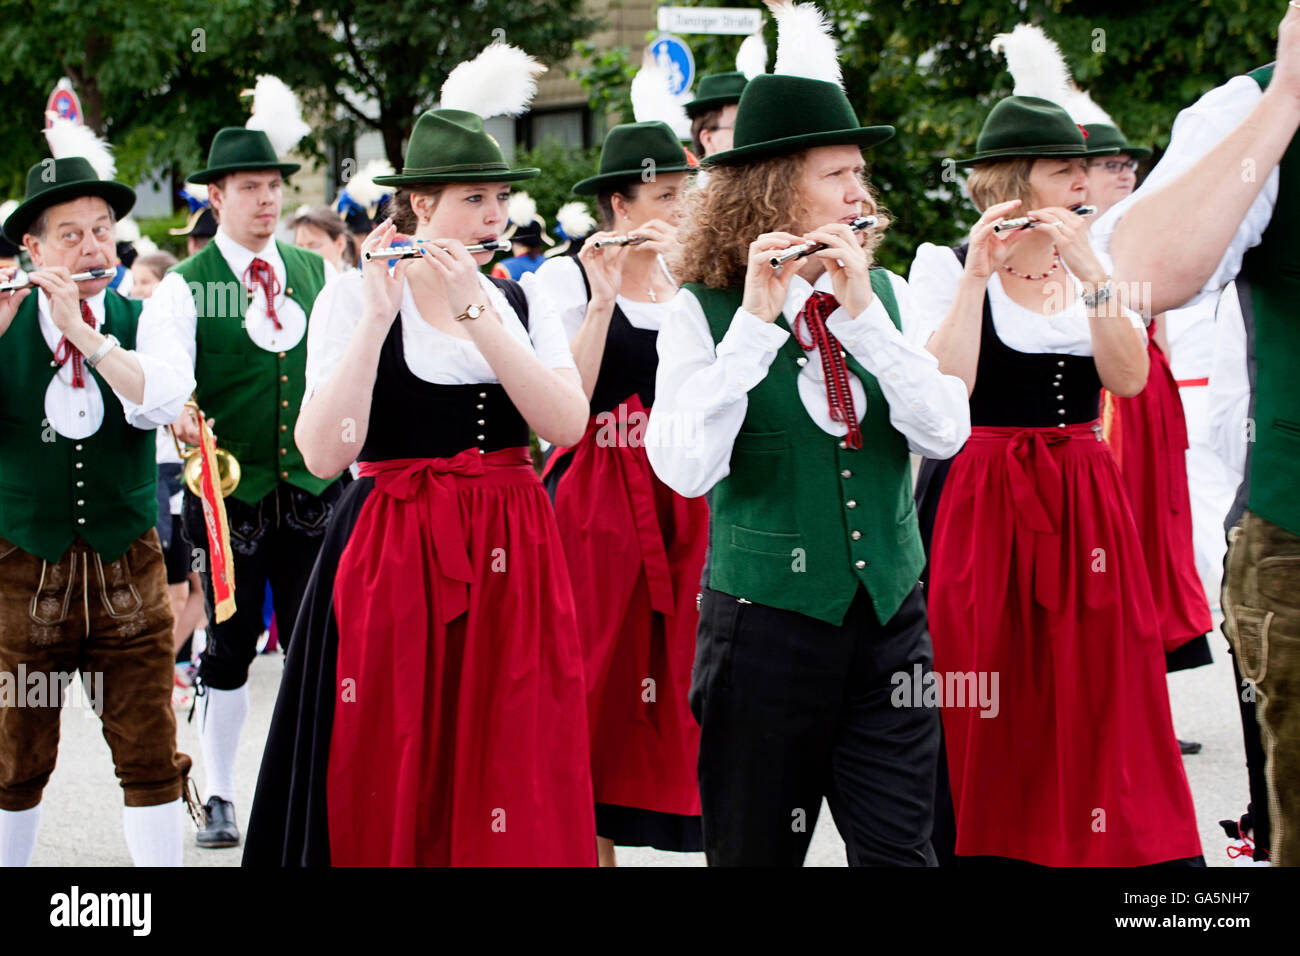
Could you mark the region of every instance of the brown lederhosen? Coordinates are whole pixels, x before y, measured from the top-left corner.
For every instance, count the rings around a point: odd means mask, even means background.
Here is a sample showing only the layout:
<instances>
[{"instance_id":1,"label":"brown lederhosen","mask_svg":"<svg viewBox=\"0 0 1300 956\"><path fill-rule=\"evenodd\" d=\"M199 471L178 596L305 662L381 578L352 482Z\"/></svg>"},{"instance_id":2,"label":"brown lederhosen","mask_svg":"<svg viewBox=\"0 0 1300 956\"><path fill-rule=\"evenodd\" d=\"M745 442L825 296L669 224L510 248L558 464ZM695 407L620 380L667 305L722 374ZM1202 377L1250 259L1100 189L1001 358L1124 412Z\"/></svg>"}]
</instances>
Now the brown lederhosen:
<instances>
[{"instance_id":1,"label":"brown lederhosen","mask_svg":"<svg viewBox=\"0 0 1300 956\"><path fill-rule=\"evenodd\" d=\"M173 618L166 590L164 560L156 530L150 529L113 562L104 562L84 541L75 542L57 563L48 563L0 537L0 683L0 713L0 810L21 811L37 805L56 762L60 723L60 700L48 690L57 683L48 675L80 673L85 690L77 698L99 709L104 737L110 747L127 806L144 808L180 799L192 760L176 748L177 725L171 702L173 679ZM41 701L28 687L18 686L18 675L45 687L48 699Z\"/></svg>"}]
</instances>

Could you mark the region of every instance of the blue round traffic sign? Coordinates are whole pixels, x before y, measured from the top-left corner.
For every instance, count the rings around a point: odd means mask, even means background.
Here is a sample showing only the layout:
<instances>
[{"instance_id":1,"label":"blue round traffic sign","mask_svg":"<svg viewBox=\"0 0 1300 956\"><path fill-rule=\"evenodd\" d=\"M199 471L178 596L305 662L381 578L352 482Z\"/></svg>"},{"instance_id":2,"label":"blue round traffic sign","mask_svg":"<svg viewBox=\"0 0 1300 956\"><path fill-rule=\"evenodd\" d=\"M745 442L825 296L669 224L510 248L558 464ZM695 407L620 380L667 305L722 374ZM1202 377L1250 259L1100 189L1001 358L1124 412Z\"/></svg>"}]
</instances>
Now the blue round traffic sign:
<instances>
[{"instance_id":1,"label":"blue round traffic sign","mask_svg":"<svg viewBox=\"0 0 1300 956\"><path fill-rule=\"evenodd\" d=\"M649 48L658 63L669 74L672 93L676 96L682 95L692 87L694 81L695 67L692 52L685 42L676 36L665 34L656 38Z\"/></svg>"}]
</instances>

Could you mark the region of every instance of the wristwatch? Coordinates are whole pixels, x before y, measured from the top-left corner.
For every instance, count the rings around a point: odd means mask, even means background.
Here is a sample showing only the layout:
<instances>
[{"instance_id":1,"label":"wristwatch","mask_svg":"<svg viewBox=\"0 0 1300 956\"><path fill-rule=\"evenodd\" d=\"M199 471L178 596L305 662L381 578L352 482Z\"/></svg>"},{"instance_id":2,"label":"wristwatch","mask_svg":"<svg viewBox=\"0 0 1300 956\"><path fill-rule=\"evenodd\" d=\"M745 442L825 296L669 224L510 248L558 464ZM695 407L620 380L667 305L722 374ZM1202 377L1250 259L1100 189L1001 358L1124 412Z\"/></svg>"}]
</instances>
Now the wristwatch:
<instances>
[{"instance_id":1,"label":"wristwatch","mask_svg":"<svg viewBox=\"0 0 1300 956\"><path fill-rule=\"evenodd\" d=\"M103 343L92 355L85 357L85 364L94 370L98 364L107 354L120 345L119 341L113 334L107 334Z\"/></svg>"},{"instance_id":2,"label":"wristwatch","mask_svg":"<svg viewBox=\"0 0 1300 956\"><path fill-rule=\"evenodd\" d=\"M1103 283L1099 286L1091 293L1083 294L1082 299L1086 307L1090 308L1094 308L1107 302L1112 297L1112 279L1108 276Z\"/></svg>"},{"instance_id":3,"label":"wristwatch","mask_svg":"<svg viewBox=\"0 0 1300 956\"><path fill-rule=\"evenodd\" d=\"M466 319L476 319L482 315L486 309L486 305L478 304L470 304L464 312L454 317L456 321L462 321Z\"/></svg>"}]
</instances>

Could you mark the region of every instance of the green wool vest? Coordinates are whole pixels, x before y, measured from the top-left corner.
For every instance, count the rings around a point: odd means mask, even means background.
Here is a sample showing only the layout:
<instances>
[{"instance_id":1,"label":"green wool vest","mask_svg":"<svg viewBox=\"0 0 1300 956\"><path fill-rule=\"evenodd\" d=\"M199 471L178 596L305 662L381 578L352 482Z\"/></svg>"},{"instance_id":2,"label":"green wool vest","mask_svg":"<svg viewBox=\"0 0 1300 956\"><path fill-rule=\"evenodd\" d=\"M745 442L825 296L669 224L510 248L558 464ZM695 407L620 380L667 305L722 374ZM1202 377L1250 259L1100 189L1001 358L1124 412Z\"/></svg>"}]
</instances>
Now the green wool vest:
<instances>
[{"instance_id":1,"label":"green wool vest","mask_svg":"<svg viewBox=\"0 0 1300 956\"><path fill-rule=\"evenodd\" d=\"M863 382L867 401L861 425L863 449L849 449L844 441L824 432L811 420L799 397L796 380L804 353L792 333L770 366L766 377L748 393L748 408L730 458L730 473L712 489L710 520L711 552L709 587L771 607L794 611L836 625L841 623L861 584L866 588L879 621L888 622L916 584L924 562L913 495L907 441L889 422L888 406L876 379L846 352L847 367ZM741 289L717 290L693 283L685 285L701 304L716 345L723 338L743 298ZM886 270L872 269L871 284L896 327L901 327L897 304ZM790 331L782 315L776 321Z\"/></svg>"},{"instance_id":2,"label":"green wool vest","mask_svg":"<svg viewBox=\"0 0 1300 956\"><path fill-rule=\"evenodd\" d=\"M199 252L173 268L188 282L198 313L196 337L196 398L205 415L215 419L218 445L234 454L241 466L241 480L232 497L249 504L261 500L282 480L317 496L336 479L320 479L307 471L293 434L305 388L306 334L290 351L277 353L266 351L252 342L242 324L249 299L241 278L235 276L214 241ZM318 254L276 241L286 268L286 293L310 316L313 304L324 283L323 261Z\"/></svg>"},{"instance_id":3,"label":"green wool vest","mask_svg":"<svg viewBox=\"0 0 1300 956\"><path fill-rule=\"evenodd\" d=\"M106 561L116 560L142 535L155 525L158 517L154 429L137 429L126 422L122 405L113 390L87 368L86 387L100 389L105 415L98 432L78 441L58 435L46 419L44 398L54 372L51 352L39 330L37 296L34 292L22 303L7 332L0 339L0 465L0 535L27 552L52 563L58 561L79 536ZM110 289L105 296L105 319L100 331L116 336L124 349L134 349L141 302L124 298Z\"/></svg>"},{"instance_id":4,"label":"green wool vest","mask_svg":"<svg viewBox=\"0 0 1300 956\"><path fill-rule=\"evenodd\" d=\"M1292 140L1280 163L1278 198L1274 212L1259 245L1245 253L1241 273L1248 286L1248 304L1254 317L1256 373L1254 400L1255 441L1251 451L1249 508L1252 512L1294 534L1300 534L1300 497L1295 492L1295 476L1300 467L1300 388L1294 376L1300 365L1300 242L1300 136ZM1268 85L1274 68L1268 66L1248 74L1264 89Z\"/></svg>"}]
</instances>

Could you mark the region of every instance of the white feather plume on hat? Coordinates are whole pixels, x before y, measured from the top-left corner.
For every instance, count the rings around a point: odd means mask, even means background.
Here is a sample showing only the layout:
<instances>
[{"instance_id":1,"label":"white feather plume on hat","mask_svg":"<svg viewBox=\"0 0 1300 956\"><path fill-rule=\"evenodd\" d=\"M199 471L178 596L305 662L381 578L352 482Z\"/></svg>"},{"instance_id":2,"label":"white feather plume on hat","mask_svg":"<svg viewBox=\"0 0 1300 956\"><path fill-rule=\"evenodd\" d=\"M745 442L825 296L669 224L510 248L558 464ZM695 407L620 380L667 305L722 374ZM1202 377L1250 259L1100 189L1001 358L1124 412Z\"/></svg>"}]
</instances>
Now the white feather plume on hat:
<instances>
[{"instance_id":1,"label":"white feather plume on hat","mask_svg":"<svg viewBox=\"0 0 1300 956\"><path fill-rule=\"evenodd\" d=\"M205 203L209 202L208 189L207 184L199 184L186 182L181 188L181 192L187 194L197 201Z\"/></svg>"},{"instance_id":2,"label":"white feather plume on hat","mask_svg":"<svg viewBox=\"0 0 1300 956\"><path fill-rule=\"evenodd\" d=\"M496 116L518 116L526 111L537 91L536 77L548 69L518 47L498 42L491 44L472 60L460 63L451 71L441 89L440 108L472 112L484 119Z\"/></svg>"},{"instance_id":3,"label":"white feather plume on hat","mask_svg":"<svg viewBox=\"0 0 1300 956\"><path fill-rule=\"evenodd\" d=\"M838 57L838 44L831 32L831 25L821 10L813 3L794 4L791 0L764 0L777 23L778 35L774 74L803 77L833 83L842 87L842 75Z\"/></svg>"},{"instance_id":4,"label":"white feather plume on hat","mask_svg":"<svg viewBox=\"0 0 1300 956\"><path fill-rule=\"evenodd\" d=\"M356 173L348 181L341 192L345 191L351 199L364 208L370 209L381 200L394 192L395 186L382 186L374 182L374 177L393 175L395 171L390 163L385 159L371 159Z\"/></svg>"},{"instance_id":5,"label":"white feather plume on hat","mask_svg":"<svg viewBox=\"0 0 1300 956\"><path fill-rule=\"evenodd\" d=\"M154 241L148 236L142 236L132 242L136 252L140 255L149 255L159 251L158 247Z\"/></svg>"},{"instance_id":6,"label":"white feather plume on hat","mask_svg":"<svg viewBox=\"0 0 1300 956\"><path fill-rule=\"evenodd\" d=\"M115 232L115 241L134 243L141 239L141 234L138 223L128 215L117 222Z\"/></svg>"},{"instance_id":7,"label":"white feather plume on hat","mask_svg":"<svg viewBox=\"0 0 1300 956\"><path fill-rule=\"evenodd\" d=\"M517 226L524 226L533 222L537 217L537 203L526 191L511 192L507 205L507 212L509 221Z\"/></svg>"},{"instance_id":8,"label":"white feather plume on hat","mask_svg":"<svg viewBox=\"0 0 1300 956\"><path fill-rule=\"evenodd\" d=\"M556 215L556 221L566 236L571 238L586 236L596 227L596 221L585 203L580 201L571 201L558 208Z\"/></svg>"},{"instance_id":9,"label":"white feather plume on hat","mask_svg":"<svg viewBox=\"0 0 1300 956\"><path fill-rule=\"evenodd\" d=\"M10 199L0 205L0 223L8 219L12 212L17 209L20 204L18 200Z\"/></svg>"},{"instance_id":10,"label":"white feather plume on hat","mask_svg":"<svg viewBox=\"0 0 1300 956\"><path fill-rule=\"evenodd\" d=\"M1099 124L1105 124L1115 126L1115 122L1106 111L1093 101L1088 93L1072 86L1066 96L1065 102L1061 104L1067 111L1075 123L1080 125Z\"/></svg>"},{"instance_id":11,"label":"white feather plume on hat","mask_svg":"<svg viewBox=\"0 0 1300 956\"><path fill-rule=\"evenodd\" d=\"M113 179L116 169L109 145L89 128L60 117L52 112L46 112L52 124L44 130L52 156L56 159L81 157L89 161L99 179L108 181Z\"/></svg>"},{"instance_id":12,"label":"white feather plume on hat","mask_svg":"<svg viewBox=\"0 0 1300 956\"><path fill-rule=\"evenodd\" d=\"M1073 85L1072 75L1058 46L1037 26L1023 23L1016 26L1010 34L997 34L990 44L990 51L1006 56L1007 68L1014 80L1013 95L1038 97L1063 106Z\"/></svg>"},{"instance_id":13,"label":"white feather plume on hat","mask_svg":"<svg viewBox=\"0 0 1300 956\"><path fill-rule=\"evenodd\" d=\"M680 139L691 139L691 121L685 110L683 100L672 93L670 77L666 69L658 63L651 49L647 48L643 54L642 66L632 81L630 92L634 117L637 122L661 121L667 124Z\"/></svg>"},{"instance_id":14,"label":"white feather plume on hat","mask_svg":"<svg viewBox=\"0 0 1300 956\"><path fill-rule=\"evenodd\" d=\"M252 114L245 124L245 128L263 131L269 138L277 156L283 156L289 153L303 137L310 133L310 127L302 120L300 104L297 97L290 88L274 75L265 74L257 77L253 93Z\"/></svg>"},{"instance_id":15,"label":"white feather plume on hat","mask_svg":"<svg viewBox=\"0 0 1300 956\"><path fill-rule=\"evenodd\" d=\"M765 72L767 67L768 53L760 25L759 31L747 37L742 43L736 57L735 64L737 70L745 75L746 79L751 79L755 76Z\"/></svg>"}]
</instances>

